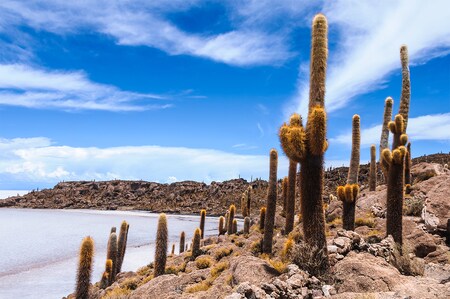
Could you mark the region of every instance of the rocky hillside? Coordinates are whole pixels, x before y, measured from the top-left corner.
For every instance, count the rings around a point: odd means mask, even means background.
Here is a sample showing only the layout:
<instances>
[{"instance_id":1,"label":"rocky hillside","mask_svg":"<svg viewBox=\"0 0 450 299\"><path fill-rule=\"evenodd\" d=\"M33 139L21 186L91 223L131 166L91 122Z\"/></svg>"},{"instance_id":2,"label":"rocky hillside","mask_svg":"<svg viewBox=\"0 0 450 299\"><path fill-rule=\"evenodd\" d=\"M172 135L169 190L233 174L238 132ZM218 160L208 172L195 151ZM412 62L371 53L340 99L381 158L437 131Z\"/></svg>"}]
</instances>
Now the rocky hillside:
<instances>
[{"instance_id":1,"label":"rocky hillside","mask_svg":"<svg viewBox=\"0 0 450 299\"><path fill-rule=\"evenodd\" d=\"M209 185L204 183L189 181L178 182L170 184L164 184L142 181L124 181L120 180L95 182L91 181L65 182L58 183L53 189L46 189L32 192L23 196L13 197L0 201L0 207L34 208L73 209L94 209L111 210L122 209L147 210L157 212L180 213L188 214L197 213L202 208L206 208L209 215L222 215L231 203L239 207L241 195L248 187L252 185L252 203L256 208L252 211L257 213L259 208L264 205L266 200L267 182L262 180L248 182L243 179L236 179L222 182L213 182ZM335 193L336 187L345 184L348 168L344 167L327 169L325 175L325 194ZM450 160L450 154L435 154L414 159L413 163L423 160L445 164ZM368 183L369 164L360 165L359 183L364 188ZM378 174L378 183L383 185L384 179L379 169ZM281 191L281 183L279 187Z\"/></svg>"},{"instance_id":2,"label":"rocky hillside","mask_svg":"<svg viewBox=\"0 0 450 299\"><path fill-rule=\"evenodd\" d=\"M356 208L356 228L354 232L342 230L342 202L334 199L325 207L328 251L331 268L327 273L314 275L313 271L319 268L317 256L311 254L312 250L304 246L298 217L294 231L288 236L281 234L285 219L277 213L272 255L261 254L259 247L262 234L259 228L257 216L253 216L249 235L240 231L236 234L207 237L203 242L200 256L192 259L192 252L176 253L168 257L166 274L153 279L153 263L143 267L134 272L125 272L118 274L117 279L111 286L101 289L98 282L90 286L91 299L148 298L163 298L242 299L246 298L263 299L325 298L344 299L371 298L413 299L450 298L450 231L446 231L450 216L450 171L441 165L433 163L418 163L411 170L416 179L411 192L405 199L403 223L404 253L400 255L391 236L386 237L386 186L381 185L371 192L363 187ZM296 245L289 246L289 240L294 240Z\"/></svg>"}]
</instances>

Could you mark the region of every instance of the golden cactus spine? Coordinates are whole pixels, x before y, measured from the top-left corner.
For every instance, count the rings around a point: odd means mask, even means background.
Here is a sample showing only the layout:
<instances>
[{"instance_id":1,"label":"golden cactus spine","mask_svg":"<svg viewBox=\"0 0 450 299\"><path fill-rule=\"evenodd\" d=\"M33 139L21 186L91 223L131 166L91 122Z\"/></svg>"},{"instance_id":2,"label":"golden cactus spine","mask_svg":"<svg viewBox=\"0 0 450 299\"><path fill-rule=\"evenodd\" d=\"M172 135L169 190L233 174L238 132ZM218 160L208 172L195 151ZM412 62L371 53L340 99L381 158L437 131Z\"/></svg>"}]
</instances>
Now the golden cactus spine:
<instances>
[{"instance_id":1,"label":"golden cactus spine","mask_svg":"<svg viewBox=\"0 0 450 299\"><path fill-rule=\"evenodd\" d=\"M155 253L154 270L154 277L156 277L164 274L166 265L167 258L168 242L168 238L167 217L163 212L159 217L157 230L156 243Z\"/></svg>"},{"instance_id":2,"label":"golden cactus spine","mask_svg":"<svg viewBox=\"0 0 450 299\"><path fill-rule=\"evenodd\" d=\"M260 217L259 224L259 228L262 232L263 228L264 230L265 222L266 208L264 207L263 206L260 210Z\"/></svg>"},{"instance_id":3,"label":"golden cactus spine","mask_svg":"<svg viewBox=\"0 0 450 299\"><path fill-rule=\"evenodd\" d=\"M321 13L314 17L312 29L312 43L310 73L310 93L308 119L304 130L301 117L295 113L291 116L289 125L285 124L280 128L279 136L282 148L288 158L301 164L300 181L301 212L305 242L309 245L322 249L326 256L327 248L325 230L325 221L322 201L324 172L323 174L324 154L328 146L326 139L326 113L324 109L325 81L328 51L327 30L327 20ZM327 260L323 266L328 267Z\"/></svg>"},{"instance_id":4,"label":"golden cactus spine","mask_svg":"<svg viewBox=\"0 0 450 299\"><path fill-rule=\"evenodd\" d=\"M117 236L115 232L114 232L110 234L110 235L108 243L107 258L108 259L112 260L113 266L112 265L112 270L110 278L111 283L115 281L116 271L117 260L118 252Z\"/></svg>"},{"instance_id":5,"label":"golden cactus spine","mask_svg":"<svg viewBox=\"0 0 450 299\"><path fill-rule=\"evenodd\" d=\"M206 210L204 209L202 209L200 213L200 223L201 237L203 240L204 236L205 223L206 217Z\"/></svg>"},{"instance_id":6,"label":"golden cactus spine","mask_svg":"<svg viewBox=\"0 0 450 299\"><path fill-rule=\"evenodd\" d=\"M403 133L404 131L404 123L402 115L398 114L394 117L394 121L390 121L389 124L389 128L391 132L393 134L393 138L392 151L400 146L404 146L406 144L408 140L407 135Z\"/></svg>"},{"instance_id":7,"label":"golden cactus spine","mask_svg":"<svg viewBox=\"0 0 450 299\"><path fill-rule=\"evenodd\" d=\"M199 228L197 228L194 233L193 239L191 244L192 248L192 258L194 259L201 254L200 247L201 236L201 232Z\"/></svg>"},{"instance_id":8,"label":"golden cactus spine","mask_svg":"<svg viewBox=\"0 0 450 299\"><path fill-rule=\"evenodd\" d=\"M409 64L408 49L406 45L402 45L400 48L400 54L402 70L402 86L400 104L399 110L399 114L402 115L404 124L402 134L406 134L406 132L408 121L410 102L411 91L410 90L411 87L410 78Z\"/></svg>"},{"instance_id":9,"label":"golden cactus spine","mask_svg":"<svg viewBox=\"0 0 450 299\"><path fill-rule=\"evenodd\" d=\"M371 161L370 161L369 180L369 191L375 191L377 183L377 174L376 155L376 146L372 144L370 150Z\"/></svg>"},{"instance_id":10,"label":"golden cactus spine","mask_svg":"<svg viewBox=\"0 0 450 299\"><path fill-rule=\"evenodd\" d=\"M391 121L392 117L393 100L391 97L387 97L385 101L382 129L380 141L379 156L380 154L380 164L382 167L383 172L385 176L386 178L387 176L386 165L383 164L382 153L383 149L389 148L389 122Z\"/></svg>"},{"instance_id":11,"label":"golden cactus spine","mask_svg":"<svg viewBox=\"0 0 450 299\"><path fill-rule=\"evenodd\" d=\"M75 299L89 299L89 289L91 277L93 261L94 251L94 242L92 238L88 236L88 237L84 238L81 245L79 253L79 259L77 277L77 281L75 293Z\"/></svg>"},{"instance_id":12,"label":"golden cactus spine","mask_svg":"<svg viewBox=\"0 0 450 299\"><path fill-rule=\"evenodd\" d=\"M352 146L350 164L347 181L348 184L358 184L358 179L360 160L360 116L355 114L352 119Z\"/></svg>"},{"instance_id":13,"label":"golden cactus spine","mask_svg":"<svg viewBox=\"0 0 450 299\"><path fill-rule=\"evenodd\" d=\"M249 234L250 224L250 219L249 217L245 217L244 222L244 233L245 235Z\"/></svg>"},{"instance_id":14,"label":"golden cactus spine","mask_svg":"<svg viewBox=\"0 0 450 299\"><path fill-rule=\"evenodd\" d=\"M233 222L236 210L235 206L233 205L231 205L229 211L229 215L227 228L227 232L228 234L232 234L233 228Z\"/></svg>"},{"instance_id":15,"label":"golden cactus spine","mask_svg":"<svg viewBox=\"0 0 450 299\"><path fill-rule=\"evenodd\" d=\"M290 233L293 229L294 225L295 207L295 191L297 171L297 164L294 160L289 160L289 164L288 179L287 185L286 206L285 231L286 235Z\"/></svg>"},{"instance_id":16,"label":"golden cactus spine","mask_svg":"<svg viewBox=\"0 0 450 299\"><path fill-rule=\"evenodd\" d=\"M180 254L184 252L185 250L185 233L183 230L180 235L180 239L179 252Z\"/></svg>"},{"instance_id":17,"label":"golden cactus spine","mask_svg":"<svg viewBox=\"0 0 450 299\"><path fill-rule=\"evenodd\" d=\"M118 247L118 251L116 269L116 273L120 273L121 271L122 266L126 250L128 232L129 228L128 222L124 221L121 224L121 226L119 234Z\"/></svg>"},{"instance_id":18,"label":"golden cactus spine","mask_svg":"<svg viewBox=\"0 0 450 299\"><path fill-rule=\"evenodd\" d=\"M337 198L343 202L343 228L346 230L354 230L355 226L355 202L357 197L359 193L359 186L356 184L347 184L344 186L339 186L337 189Z\"/></svg>"},{"instance_id":19,"label":"golden cactus spine","mask_svg":"<svg viewBox=\"0 0 450 299\"><path fill-rule=\"evenodd\" d=\"M277 190L277 176L278 156L278 152L273 148L270 152L270 159L269 166L270 170L269 175L269 183L267 199L267 205L265 218L264 233L262 251L264 253L272 254L272 246L274 225L276 208Z\"/></svg>"},{"instance_id":20,"label":"golden cactus spine","mask_svg":"<svg viewBox=\"0 0 450 299\"><path fill-rule=\"evenodd\" d=\"M391 152L389 149L383 150L383 158L389 166L387 185L387 201L386 224L386 229L387 235L392 235L396 243L402 246L402 218L404 194L404 174L405 156L407 151L404 146L401 146Z\"/></svg>"}]
</instances>

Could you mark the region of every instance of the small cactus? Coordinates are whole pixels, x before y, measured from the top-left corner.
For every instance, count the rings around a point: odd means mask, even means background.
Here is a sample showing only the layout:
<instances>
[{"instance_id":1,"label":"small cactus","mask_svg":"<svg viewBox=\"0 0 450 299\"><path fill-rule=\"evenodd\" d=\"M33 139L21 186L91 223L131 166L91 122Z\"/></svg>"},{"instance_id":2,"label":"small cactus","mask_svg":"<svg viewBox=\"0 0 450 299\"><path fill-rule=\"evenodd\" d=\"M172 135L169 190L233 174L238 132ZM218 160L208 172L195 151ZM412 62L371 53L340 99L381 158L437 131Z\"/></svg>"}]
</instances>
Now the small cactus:
<instances>
[{"instance_id":1,"label":"small cactus","mask_svg":"<svg viewBox=\"0 0 450 299\"><path fill-rule=\"evenodd\" d=\"M104 289L111 285L112 283L111 279L110 279L112 275L112 269L113 263L111 259L107 259L106 262L105 266L105 270L102 276L102 278L100 284L100 288Z\"/></svg>"},{"instance_id":2,"label":"small cactus","mask_svg":"<svg viewBox=\"0 0 450 299\"><path fill-rule=\"evenodd\" d=\"M77 282L75 294L76 299L89 299L89 289L92 270L93 259L94 253L94 243L92 237L85 237L82 242L79 253L79 259L77 277Z\"/></svg>"},{"instance_id":3,"label":"small cactus","mask_svg":"<svg viewBox=\"0 0 450 299\"><path fill-rule=\"evenodd\" d=\"M162 275L165 273L165 269L167 257L168 238L167 219L166 215L163 212L159 217L156 240L155 256L154 267L154 277Z\"/></svg>"},{"instance_id":4,"label":"small cactus","mask_svg":"<svg viewBox=\"0 0 450 299\"><path fill-rule=\"evenodd\" d=\"M185 250L185 233L183 230L180 235L180 241L179 252L180 254L184 252Z\"/></svg>"},{"instance_id":5,"label":"small cactus","mask_svg":"<svg viewBox=\"0 0 450 299\"><path fill-rule=\"evenodd\" d=\"M220 216L219 221L219 228L218 226L219 235L225 234L227 230L226 231L225 224L225 218L222 216Z\"/></svg>"},{"instance_id":6,"label":"small cactus","mask_svg":"<svg viewBox=\"0 0 450 299\"><path fill-rule=\"evenodd\" d=\"M229 211L229 215L227 228L227 232L228 234L232 234L233 228L233 222L236 210L235 206L233 205L231 205Z\"/></svg>"},{"instance_id":7,"label":"small cactus","mask_svg":"<svg viewBox=\"0 0 450 299\"><path fill-rule=\"evenodd\" d=\"M289 162L289 168L287 188L286 208L285 231L286 235L290 233L293 229L294 225L295 207L295 191L297 171L297 163L291 159Z\"/></svg>"},{"instance_id":8,"label":"small cactus","mask_svg":"<svg viewBox=\"0 0 450 299\"><path fill-rule=\"evenodd\" d=\"M114 232L110 234L110 235L108 243L107 257L107 261L109 258L112 262L112 269L110 279L111 283L115 281L116 271L117 260L118 252L117 236L115 232Z\"/></svg>"},{"instance_id":9,"label":"small cactus","mask_svg":"<svg viewBox=\"0 0 450 299\"><path fill-rule=\"evenodd\" d=\"M244 234L247 235L249 234L250 224L250 219L249 217L245 217L244 222Z\"/></svg>"},{"instance_id":10,"label":"small cactus","mask_svg":"<svg viewBox=\"0 0 450 299\"><path fill-rule=\"evenodd\" d=\"M237 233L237 227L238 227L237 223L237 219L234 219L232 225L232 233L235 234Z\"/></svg>"},{"instance_id":11,"label":"small cactus","mask_svg":"<svg viewBox=\"0 0 450 299\"><path fill-rule=\"evenodd\" d=\"M354 230L355 226L355 212L356 200L359 193L359 186L356 184L348 184L344 186L339 186L337 189L337 193L338 199L343 202L343 228L346 230Z\"/></svg>"},{"instance_id":12,"label":"small cactus","mask_svg":"<svg viewBox=\"0 0 450 299\"><path fill-rule=\"evenodd\" d=\"M224 217L225 217L225 222L224 222L225 224L224 229L225 227L225 231L226 233L228 229L229 217L230 212L231 211L227 210Z\"/></svg>"},{"instance_id":13,"label":"small cactus","mask_svg":"<svg viewBox=\"0 0 450 299\"><path fill-rule=\"evenodd\" d=\"M199 228L197 228L194 233L194 236L191 244L192 248L192 258L194 259L201 254L200 247L201 236L201 232Z\"/></svg>"},{"instance_id":14,"label":"small cactus","mask_svg":"<svg viewBox=\"0 0 450 299\"><path fill-rule=\"evenodd\" d=\"M105 272L107 271L103 272L102 277L100 281L99 287L102 289L106 289L109 285L108 286L109 282L109 277L107 272Z\"/></svg>"},{"instance_id":15,"label":"small cactus","mask_svg":"<svg viewBox=\"0 0 450 299\"><path fill-rule=\"evenodd\" d=\"M121 271L122 266L126 249L128 232L129 226L127 222L123 221L121 225L119 236L118 245L118 252L116 268L116 273L120 273Z\"/></svg>"},{"instance_id":16,"label":"small cactus","mask_svg":"<svg viewBox=\"0 0 450 299\"><path fill-rule=\"evenodd\" d=\"M175 253L175 245L173 242L172 246L171 255L174 255Z\"/></svg>"},{"instance_id":17,"label":"small cactus","mask_svg":"<svg viewBox=\"0 0 450 299\"><path fill-rule=\"evenodd\" d=\"M377 183L377 174L376 155L376 149L375 145L372 144L371 146L370 153L371 159L370 163L369 178L369 191L375 191Z\"/></svg>"},{"instance_id":18,"label":"small cactus","mask_svg":"<svg viewBox=\"0 0 450 299\"><path fill-rule=\"evenodd\" d=\"M206 210L204 209L202 209L200 213L201 218L200 219L200 223L201 237L203 240L204 236L205 223L206 215Z\"/></svg>"},{"instance_id":19,"label":"small cactus","mask_svg":"<svg viewBox=\"0 0 450 299\"><path fill-rule=\"evenodd\" d=\"M360 159L360 116L355 114L352 119L352 145L350 165L348 172L348 176L347 181L348 184L358 184L358 179Z\"/></svg>"},{"instance_id":20,"label":"small cactus","mask_svg":"<svg viewBox=\"0 0 450 299\"><path fill-rule=\"evenodd\" d=\"M266 208L264 207L263 206L260 210L260 215L259 228L262 232L264 230L265 222Z\"/></svg>"},{"instance_id":21,"label":"small cactus","mask_svg":"<svg viewBox=\"0 0 450 299\"><path fill-rule=\"evenodd\" d=\"M389 149L383 150L382 156L385 162L389 166L387 184L387 201L386 224L387 235L392 235L394 240L397 244L402 245L402 218L404 194L404 175L405 155L407 151L404 146L401 146L391 152Z\"/></svg>"},{"instance_id":22,"label":"small cactus","mask_svg":"<svg viewBox=\"0 0 450 299\"><path fill-rule=\"evenodd\" d=\"M270 152L270 164L269 181L269 185L267 199L267 207L265 223L264 230L263 245L262 252L270 254L272 251L273 234L275 217L276 208L277 190L277 176L278 156L278 152L273 148Z\"/></svg>"}]
</instances>

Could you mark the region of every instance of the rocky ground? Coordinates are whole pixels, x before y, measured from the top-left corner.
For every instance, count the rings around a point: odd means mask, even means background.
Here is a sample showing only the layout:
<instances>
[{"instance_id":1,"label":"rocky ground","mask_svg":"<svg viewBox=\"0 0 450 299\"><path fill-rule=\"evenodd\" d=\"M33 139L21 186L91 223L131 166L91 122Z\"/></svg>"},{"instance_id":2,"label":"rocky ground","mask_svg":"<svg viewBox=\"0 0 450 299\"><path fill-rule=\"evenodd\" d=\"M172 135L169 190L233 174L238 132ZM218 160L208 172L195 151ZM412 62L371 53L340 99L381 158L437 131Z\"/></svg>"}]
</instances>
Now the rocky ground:
<instances>
[{"instance_id":1,"label":"rocky ground","mask_svg":"<svg viewBox=\"0 0 450 299\"><path fill-rule=\"evenodd\" d=\"M331 267L329 272L314 276L315 260L302 244L301 223L288 237L282 234L284 218L279 215L280 207L277 212L273 255L260 254L258 245L262 235L258 227L258 216L252 216L253 225L248 236L241 233L234 235L211 236L203 240L202 255L192 260L190 251L169 256L165 275L152 279L153 264L145 266L134 272L120 273L115 283L105 290L99 289L98 282L91 287L91 298L225 298L230 299L253 298L405 298L450 298L450 249L446 243L450 238L447 224L450 217L450 171L441 164L421 162L413 166L412 172L415 179L411 192L405 199L403 229L405 243L403 255L399 254L390 236L385 238L386 189L384 185L378 186L376 191L370 192L363 186L357 205L356 232L342 230L341 203L334 199L325 206L328 248ZM290 247L288 240L295 240L297 245Z\"/></svg>"}]
</instances>

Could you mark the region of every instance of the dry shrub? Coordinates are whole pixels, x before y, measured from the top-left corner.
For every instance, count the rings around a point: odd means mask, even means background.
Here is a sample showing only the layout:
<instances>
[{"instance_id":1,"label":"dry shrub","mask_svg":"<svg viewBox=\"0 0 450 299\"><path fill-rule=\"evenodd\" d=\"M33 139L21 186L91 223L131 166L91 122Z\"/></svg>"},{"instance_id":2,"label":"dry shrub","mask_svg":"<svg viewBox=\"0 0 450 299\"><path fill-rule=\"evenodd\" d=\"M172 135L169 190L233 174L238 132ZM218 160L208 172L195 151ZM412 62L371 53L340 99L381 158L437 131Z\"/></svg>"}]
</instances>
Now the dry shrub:
<instances>
[{"instance_id":1,"label":"dry shrub","mask_svg":"<svg viewBox=\"0 0 450 299\"><path fill-rule=\"evenodd\" d=\"M421 199L413 197L414 198L407 199L404 201L404 205L403 210L404 210L404 214L410 216L420 216L422 211L424 207L424 203L423 199Z\"/></svg>"},{"instance_id":2,"label":"dry shrub","mask_svg":"<svg viewBox=\"0 0 450 299\"><path fill-rule=\"evenodd\" d=\"M301 243L294 246L291 252L290 256L290 260L302 269L306 271L310 274L316 276L320 276L326 273L327 267L327 260L328 258L323 249L320 249L315 246L311 246L305 243Z\"/></svg>"},{"instance_id":3,"label":"dry shrub","mask_svg":"<svg viewBox=\"0 0 450 299\"><path fill-rule=\"evenodd\" d=\"M222 261L213 266L210 271L212 277L217 277L225 270L229 268L229 263L225 261Z\"/></svg>"}]
</instances>

